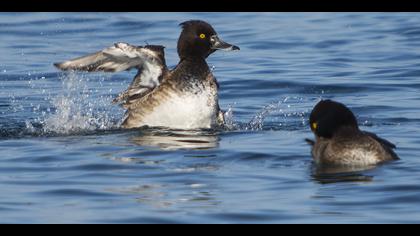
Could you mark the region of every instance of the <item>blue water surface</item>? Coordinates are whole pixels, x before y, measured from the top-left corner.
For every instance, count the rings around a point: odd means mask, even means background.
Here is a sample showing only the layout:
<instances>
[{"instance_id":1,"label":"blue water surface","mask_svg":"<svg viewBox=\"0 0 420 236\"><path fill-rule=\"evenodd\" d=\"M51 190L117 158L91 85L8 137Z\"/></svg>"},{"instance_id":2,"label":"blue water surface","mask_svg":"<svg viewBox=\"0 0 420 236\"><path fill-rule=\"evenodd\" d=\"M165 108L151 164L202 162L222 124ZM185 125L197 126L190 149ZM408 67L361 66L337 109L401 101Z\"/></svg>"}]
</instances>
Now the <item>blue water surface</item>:
<instances>
[{"instance_id":1,"label":"blue water surface","mask_svg":"<svg viewBox=\"0 0 420 236\"><path fill-rule=\"evenodd\" d=\"M420 223L420 14L416 13L0 13L0 223ZM112 99L128 86L136 71L113 74L101 73L60 73L52 64L106 48L116 42L125 42L137 45L160 44L165 46L167 63L171 68L177 64L176 44L180 31L178 24L188 19L201 19L210 22L223 40L240 46L239 52L216 52L207 59L220 84L220 105L227 113L230 130L177 131L153 129L121 130L120 125L124 109L111 104ZM313 138L307 123L313 106L322 98L330 98L347 104L356 114L362 129L374 132L395 143L401 160L369 169L357 170L323 170L313 164L305 138Z\"/></svg>"}]
</instances>

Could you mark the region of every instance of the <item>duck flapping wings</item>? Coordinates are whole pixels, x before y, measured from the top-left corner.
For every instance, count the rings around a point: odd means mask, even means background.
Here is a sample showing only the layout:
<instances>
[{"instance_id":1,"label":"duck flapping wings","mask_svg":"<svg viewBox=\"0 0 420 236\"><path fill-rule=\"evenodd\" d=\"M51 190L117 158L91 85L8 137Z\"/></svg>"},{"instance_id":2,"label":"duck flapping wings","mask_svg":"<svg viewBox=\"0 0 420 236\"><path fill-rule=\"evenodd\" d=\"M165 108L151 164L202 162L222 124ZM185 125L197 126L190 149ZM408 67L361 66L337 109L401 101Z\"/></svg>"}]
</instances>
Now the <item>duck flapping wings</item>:
<instances>
[{"instance_id":1,"label":"duck flapping wings","mask_svg":"<svg viewBox=\"0 0 420 236\"><path fill-rule=\"evenodd\" d=\"M118 72L133 69L138 69L138 72L128 89L120 94L114 99L113 103L121 103L124 107L128 107L132 102L148 94L161 84L164 75L167 71L167 69L164 57L164 47L159 45L134 46L126 43L117 43L112 46L101 51L81 57L60 63L53 64L58 68L64 71L68 71L107 72Z\"/></svg>"}]
</instances>

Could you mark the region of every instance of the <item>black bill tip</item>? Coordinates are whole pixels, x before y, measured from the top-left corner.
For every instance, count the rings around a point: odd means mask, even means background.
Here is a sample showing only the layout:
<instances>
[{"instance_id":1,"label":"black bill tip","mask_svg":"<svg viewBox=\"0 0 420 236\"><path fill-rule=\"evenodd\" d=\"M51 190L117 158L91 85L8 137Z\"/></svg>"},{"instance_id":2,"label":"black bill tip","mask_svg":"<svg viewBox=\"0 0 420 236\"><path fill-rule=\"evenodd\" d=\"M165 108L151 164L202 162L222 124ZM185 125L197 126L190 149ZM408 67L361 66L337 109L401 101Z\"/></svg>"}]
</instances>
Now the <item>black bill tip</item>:
<instances>
[{"instance_id":1,"label":"black bill tip","mask_svg":"<svg viewBox=\"0 0 420 236\"><path fill-rule=\"evenodd\" d=\"M240 48L238 46L234 45L233 44L231 50L240 50Z\"/></svg>"}]
</instances>

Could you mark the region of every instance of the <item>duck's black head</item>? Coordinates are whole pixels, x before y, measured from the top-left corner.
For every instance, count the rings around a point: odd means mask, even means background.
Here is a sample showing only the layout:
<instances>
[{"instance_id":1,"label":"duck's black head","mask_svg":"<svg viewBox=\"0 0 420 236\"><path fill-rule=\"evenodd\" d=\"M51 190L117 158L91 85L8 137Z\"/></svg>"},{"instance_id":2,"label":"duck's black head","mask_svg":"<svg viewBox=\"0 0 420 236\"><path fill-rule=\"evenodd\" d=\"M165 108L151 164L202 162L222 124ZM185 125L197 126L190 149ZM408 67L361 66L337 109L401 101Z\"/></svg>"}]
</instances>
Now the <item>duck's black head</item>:
<instances>
[{"instance_id":1,"label":"duck's black head","mask_svg":"<svg viewBox=\"0 0 420 236\"><path fill-rule=\"evenodd\" d=\"M222 41L218 36L216 32L211 25L206 22L199 20L190 20L180 24L182 27L182 31L178 41L177 50L178 48L178 53L181 59L192 58L206 58L212 53L219 49L228 50L239 50L239 47L227 43Z\"/></svg>"},{"instance_id":2,"label":"duck's black head","mask_svg":"<svg viewBox=\"0 0 420 236\"><path fill-rule=\"evenodd\" d=\"M310 117L310 125L311 129L317 136L325 138L332 138L339 129L343 127L349 127L358 130L358 126L356 118L350 109L343 104L330 100L323 100L316 105L312 111Z\"/></svg>"}]
</instances>

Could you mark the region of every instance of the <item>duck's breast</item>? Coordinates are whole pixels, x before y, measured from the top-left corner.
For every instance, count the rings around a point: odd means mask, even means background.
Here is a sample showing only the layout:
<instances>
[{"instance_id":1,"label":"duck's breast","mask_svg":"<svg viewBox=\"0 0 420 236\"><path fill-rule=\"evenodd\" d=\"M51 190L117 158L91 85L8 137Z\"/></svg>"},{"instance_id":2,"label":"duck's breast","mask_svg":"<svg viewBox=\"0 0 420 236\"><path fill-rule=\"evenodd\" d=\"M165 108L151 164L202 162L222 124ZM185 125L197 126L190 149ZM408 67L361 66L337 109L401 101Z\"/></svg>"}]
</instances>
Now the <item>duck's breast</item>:
<instances>
[{"instance_id":1,"label":"duck's breast","mask_svg":"<svg viewBox=\"0 0 420 236\"><path fill-rule=\"evenodd\" d=\"M217 126L218 102L217 86L208 81L190 83L186 86L175 85L170 83L161 85L163 86L151 96L144 100L138 108L130 110L127 119L124 123L126 128L140 127L145 125L154 127L156 126L177 129L194 129L211 128Z\"/></svg>"},{"instance_id":2,"label":"duck's breast","mask_svg":"<svg viewBox=\"0 0 420 236\"><path fill-rule=\"evenodd\" d=\"M216 98L208 88L196 93L192 92L184 93L176 93L170 94L168 98L161 102L158 106L154 107L153 111L143 117L143 123L149 126L161 126L173 128L186 129L211 128L216 124L217 111L215 106Z\"/></svg>"}]
</instances>

